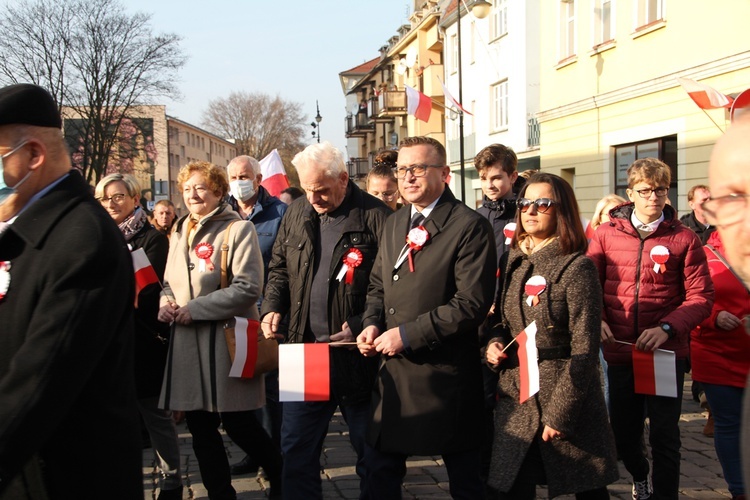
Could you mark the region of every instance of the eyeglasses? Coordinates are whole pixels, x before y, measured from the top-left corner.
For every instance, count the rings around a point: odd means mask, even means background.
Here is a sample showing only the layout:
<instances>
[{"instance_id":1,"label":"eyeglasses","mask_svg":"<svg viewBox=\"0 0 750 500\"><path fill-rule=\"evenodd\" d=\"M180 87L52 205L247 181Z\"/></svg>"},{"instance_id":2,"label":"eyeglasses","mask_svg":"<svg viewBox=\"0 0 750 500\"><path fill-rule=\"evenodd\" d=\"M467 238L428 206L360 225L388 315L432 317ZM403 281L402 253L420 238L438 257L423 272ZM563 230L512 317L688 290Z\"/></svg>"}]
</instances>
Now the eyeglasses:
<instances>
[{"instance_id":1,"label":"eyeglasses","mask_svg":"<svg viewBox=\"0 0 750 500\"><path fill-rule=\"evenodd\" d=\"M557 204L557 201L547 198L541 198L533 201L525 198L521 198L517 200L517 206L522 213L526 213L533 204L537 212L542 213L546 213L552 206Z\"/></svg>"},{"instance_id":2,"label":"eyeglasses","mask_svg":"<svg viewBox=\"0 0 750 500\"><path fill-rule=\"evenodd\" d=\"M709 224L716 226L727 226L745 220L747 216L746 212L748 205L748 198L750 194L731 193L727 195L716 198L711 198L703 202L701 206Z\"/></svg>"},{"instance_id":3,"label":"eyeglasses","mask_svg":"<svg viewBox=\"0 0 750 500\"><path fill-rule=\"evenodd\" d=\"M650 188L646 188L637 190L633 190L642 198L647 199L651 197L652 193L656 193L657 197L664 197L667 195L668 189L667 187L659 187L654 189Z\"/></svg>"},{"instance_id":4,"label":"eyeglasses","mask_svg":"<svg viewBox=\"0 0 750 500\"><path fill-rule=\"evenodd\" d=\"M122 203L126 196L125 194L115 194L110 197L106 198L107 197L98 198L97 200L103 205L107 202L111 201L112 202L118 205Z\"/></svg>"},{"instance_id":5,"label":"eyeglasses","mask_svg":"<svg viewBox=\"0 0 750 500\"><path fill-rule=\"evenodd\" d=\"M380 196L385 200L391 201L397 197L398 195L398 191L394 191L392 192L384 192L380 193Z\"/></svg>"},{"instance_id":6,"label":"eyeglasses","mask_svg":"<svg viewBox=\"0 0 750 500\"><path fill-rule=\"evenodd\" d=\"M411 173L415 177L424 177L426 174L428 168L443 168L445 165L412 165L408 167L402 166L394 168L393 171L398 179L405 179L407 172Z\"/></svg>"}]
</instances>

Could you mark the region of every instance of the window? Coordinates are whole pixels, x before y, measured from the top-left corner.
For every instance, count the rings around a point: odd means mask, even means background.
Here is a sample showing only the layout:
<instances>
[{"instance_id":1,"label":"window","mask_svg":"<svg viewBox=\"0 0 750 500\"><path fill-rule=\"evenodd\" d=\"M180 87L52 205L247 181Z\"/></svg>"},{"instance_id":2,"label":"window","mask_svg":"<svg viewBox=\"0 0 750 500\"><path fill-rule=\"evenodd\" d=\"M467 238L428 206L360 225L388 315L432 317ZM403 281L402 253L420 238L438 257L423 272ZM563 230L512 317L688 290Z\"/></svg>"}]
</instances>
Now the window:
<instances>
[{"instance_id":1,"label":"window","mask_svg":"<svg viewBox=\"0 0 750 500\"><path fill-rule=\"evenodd\" d=\"M491 87L491 112L491 131L498 131L508 127L508 105L509 101L508 94L508 81L506 80Z\"/></svg>"},{"instance_id":2,"label":"window","mask_svg":"<svg viewBox=\"0 0 750 500\"><path fill-rule=\"evenodd\" d=\"M613 0L597 0L594 13L594 47L596 47L614 39L613 6Z\"/></svg>"},{"instance_id":3,"label":"window","mask_svg":"<svg viewBox=\"0 0 750 500\"><path fill-rule=\"evenodd\" d=\"M508 30L507 25L507 0L494 0L493 5L490 22L491 32L490 34L492 39L501 37L506 34Z\"/></svg>"},{"instance_id":4,"label":"window","mask_svg":"<svg viewBox=\"0 0 750 500\"><path fill-rule=\"evenodd\" d=\"M575 55L575 0L560 0L560 23L559 58L560 62Z\"/></svg>"},{"instance_id":5,"label":"window","mask_svg":"<svg viewBox=\"0 0 750 500\"><path fill-rule=\"evenodd\" d=\"M450 36L450 58L449 65L451 73L456 73L458 65L458 46L457 35L455 34Z\"/></svg>"},{"instance_id":6,"label":"window","mask_svg":"<svg viewBox=\"0 0 750 500\"><path fill-rule=\"evenodd\" d=\"M636 29L646 26L664 18L664 0L637 0L636 10Z\"/></svg>"},{"instance_id":7,"label":"window","mask_svg":"<svg viewBox=\"0 0 750 500\"><path fill-rule=\"evenodd\" d=\"M677 185L677 139L675 135L629 144L620 145L614 148L615 168L615 193L627 199L626 190L628 186L627 168L636 160L650 157L658 159L669 165L671 171L670 198L675 202Z\"/></svg>"}]
</instances>

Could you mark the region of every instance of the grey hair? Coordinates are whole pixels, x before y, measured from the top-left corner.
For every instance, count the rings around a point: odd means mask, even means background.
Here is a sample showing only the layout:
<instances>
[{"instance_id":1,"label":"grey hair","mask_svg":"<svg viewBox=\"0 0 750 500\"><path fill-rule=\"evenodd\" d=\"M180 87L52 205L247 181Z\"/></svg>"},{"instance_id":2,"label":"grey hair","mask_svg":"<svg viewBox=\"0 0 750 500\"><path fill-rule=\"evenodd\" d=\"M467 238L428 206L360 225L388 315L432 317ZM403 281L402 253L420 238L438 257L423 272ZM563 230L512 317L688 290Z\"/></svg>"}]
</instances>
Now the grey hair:
<instances>
[{"instance_id":1,"label":"grey hair","mask_svg":"<svg viewBox=\"0 0 750 500\"><path fill-rule=\"evenodd\" d=\"M249 164L253 174L253 178L257 177L261 172L261 168L260 164L256 158L246 155L241 155L232 159L227 165L227 174L229 177L229 166L235 164L241 165L245 164Z\"/></svg>"},{"instance_id":2,"label":"grey hair","mask_svg":"<svg viewBox=\"0 0 750 500\"><path fill-rule=\"evenodd\" d=\"M307 146L304 150L296 154L292 161L292 165L296 167L298 171L303 170L309 167L316 166L319 170L323 170L326 176L336 178L342 174L347 172L346 167L342 153L329 142L325 141Z\"/></svg>"}]
</instances>

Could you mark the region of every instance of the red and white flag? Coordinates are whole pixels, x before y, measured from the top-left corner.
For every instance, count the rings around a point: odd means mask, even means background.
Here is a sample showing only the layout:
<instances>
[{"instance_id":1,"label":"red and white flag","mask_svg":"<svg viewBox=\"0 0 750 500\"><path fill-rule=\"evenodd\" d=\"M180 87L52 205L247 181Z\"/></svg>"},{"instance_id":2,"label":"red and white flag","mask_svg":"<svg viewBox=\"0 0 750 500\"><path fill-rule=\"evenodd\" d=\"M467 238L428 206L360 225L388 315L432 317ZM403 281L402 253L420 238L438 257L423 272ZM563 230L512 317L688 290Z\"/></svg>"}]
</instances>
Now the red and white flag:
<instances>
[{"instance_id":1,"label":"red and white flag","mask_svg":"<svg viewBox=\"0 0 750 500\"><path fill-rule=\"evenodd\" d=\"M677 78L679 83L697 105L702 109L728 108L732 105L733 99L709 86L686 78Z\"/></svg>"},{"instance_id":2,"label":"red and white flag","mask_svg":"<svg viewBox=\"0 0 750 500\"><path fill-rule=\"evenodd\" d=\"M432 106L431 100L428 96L409 86L405 85L407 100L407 113L414 116L418 119L427 122L428 122L431 114Z\"/></svg>"},{"instance_id":3,"label":"red and white flag","mask_svg":"<svg viewBox=\"0 0 750 500\"><path fill-rule=\"evenodd\" d=\"M518 345L519 372L520 374L520 392L519 403L523 403L538 392L540 382L538 362L538 352L535 339L537 331L536 323L533 320L521 333L516 336L515 340Z\"/></svg>"},{"instance_id":4,"label":"red and white flag","mask_svg":"<svg viewBox=\"0 0 750 500\"><path fill-rule=\"evenodd\" d=\"M301 344L280 344L279 349L279 401L284 402L317 401L326 401L330 400L329 359L329 345L325 343L303 343Z\"/></svg>"},{"instance_id":5,"label":"red and white flag","mask_svg":"<svg viewBox=\"0 0 750 500\"><path fill-rule=\"evenodd\" d=\"M446 100L452 103L459 109L464 113L473 116L472 113L465 109L458 100L453 97L453 96L448 90L444 83L441 81L441 85L443 89Z\"/></svg>"},{"instance_id":6,"label":"red and white flag","mask_svg":"<svg viewBox=\"0 0 750 500\"><path fill-rule=\"evenodd\" d=\"M147 286L154 283L159 283L159 279L146 254L142 247L131 252L131 256L135 273L136 291L135 289L136 303L139 293Z\"/></svg>"},{"instance_id":7,"label":"red and white flag","mask_svg":"<svg viewBox=\"0 0 750 500\"><path fill-rule=\"evenodd\" d=\"M259 321L240 317L235 317L235 336L236 348L234 361L230 369L229 376L236 378L252 378L254 374L258 353L258 337Z\"/></svg>"},{"instance_id":8,"label":"red and white flag","mask_svg":"<svg viewBox=\"0 0 750 500\"><path fill-rule=\"evenodd\" d=\"M277 150L275 149L260 161L262 178L261 185L273 196L278 197L282 191L290 186L282 160Z\"/></svg>"},{"instance_id":9,"label":"red and white flag","mask_svg":"<svg viewBox=\"0 0 750 500\"><path fill-rule=\"evenodd\" d=\"M658 349L654 351L644 351L634 348L632 354L634 378L634 392L640 394L662 396L675 398L678 396L676 370L676 357L675 352Z\"/></svg>"}]
</instances>

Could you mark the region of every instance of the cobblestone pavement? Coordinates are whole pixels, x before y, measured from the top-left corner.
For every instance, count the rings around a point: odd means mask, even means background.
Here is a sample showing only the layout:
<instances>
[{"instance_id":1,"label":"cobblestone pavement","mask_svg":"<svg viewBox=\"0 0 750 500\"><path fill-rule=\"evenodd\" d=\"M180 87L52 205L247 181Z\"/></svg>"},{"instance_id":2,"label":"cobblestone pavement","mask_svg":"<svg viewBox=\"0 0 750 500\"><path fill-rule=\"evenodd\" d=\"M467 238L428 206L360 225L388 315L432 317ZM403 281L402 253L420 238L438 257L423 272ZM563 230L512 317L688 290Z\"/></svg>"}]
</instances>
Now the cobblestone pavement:
<instances>
[{"instance_id":1,"label":"cobblestone pavement","mask_svg":"<svg viewBox=\"0 0 750 500\"><path fill-rule=\"evenodd\" d=\"M706 413L690 398L690 377L686 377L682 415L680 423L682 442L682 456L680 490L680 498L711 499L730 498L714 448L712 439L701 434L706 420ZM358 499L359 481L354 469L355 454L349 442L347 426L338 412L331 421L321 460L321 476L325 499ZM413 457L409 460L403 491L403 499L449 499L447 473L440 457ZM192 451L190 435L184 423L178 426L182 454L185 489L184 499L206 499L207 495L201 481L196 459ZM237 491L239 500L258 500L267 498L269 484L262 475L234 476L233 485ZM148 449L143 453L144 499L156 499L158 490L152 450ZM629 476L620 462L620 479L609 487L612 499L631 499ZM244 457L243 452L227 438L224 438L230 463L236 463ZM537 498L548 498L544 488L538 488ZM570 500L574 496L557 497Z\"/></svg>"}]
</instances>

